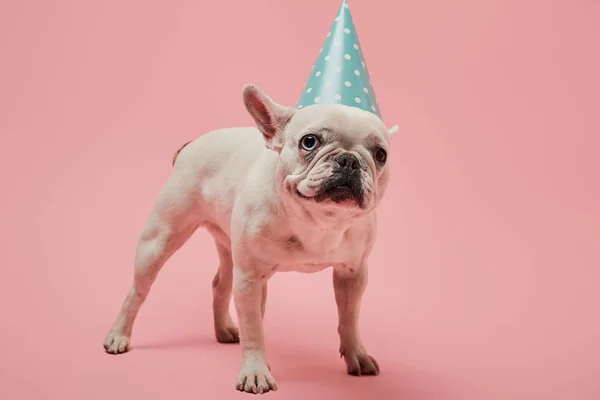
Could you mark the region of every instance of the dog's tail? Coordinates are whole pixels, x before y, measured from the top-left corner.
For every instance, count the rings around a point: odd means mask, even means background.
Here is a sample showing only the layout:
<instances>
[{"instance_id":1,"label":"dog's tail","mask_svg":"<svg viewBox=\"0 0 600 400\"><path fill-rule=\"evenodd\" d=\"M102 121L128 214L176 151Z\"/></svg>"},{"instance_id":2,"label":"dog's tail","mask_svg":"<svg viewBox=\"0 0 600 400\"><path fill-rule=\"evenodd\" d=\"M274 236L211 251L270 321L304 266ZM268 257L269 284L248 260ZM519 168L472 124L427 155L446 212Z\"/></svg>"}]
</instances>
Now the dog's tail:
<instances>
[{"instance_id":1,"label":"dog's tail","mask_svg":"<svg viewBox=\"0 0 600 400\"><path fill-rule=\"evenodd\" d=\"M189 141L186 143L178 149L175 153L173 157L172 165L174 166L177 158L180 153L186 146L192 142L193 141Z\"/></svg>"}]
</instances>

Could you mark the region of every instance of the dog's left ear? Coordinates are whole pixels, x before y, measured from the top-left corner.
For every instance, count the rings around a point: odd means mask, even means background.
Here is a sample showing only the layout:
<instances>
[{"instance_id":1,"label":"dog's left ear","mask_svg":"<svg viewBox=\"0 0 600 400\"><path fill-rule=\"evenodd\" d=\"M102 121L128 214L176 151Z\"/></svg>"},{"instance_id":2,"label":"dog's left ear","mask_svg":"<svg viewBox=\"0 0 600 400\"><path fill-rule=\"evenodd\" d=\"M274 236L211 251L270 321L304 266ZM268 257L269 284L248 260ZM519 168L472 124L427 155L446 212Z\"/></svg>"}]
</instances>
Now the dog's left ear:
<instances>
[{"instance_id":1,"label":"dog's left ear","mask_svg":"<svg viewBox=\"0 0 600 400\"><path fill-rule=\"evenodd\" d=\"M243 100L246 108L255 121L259 130L263 135L265 139L267 147L280 153L283 146L283 131L291 119L296 110L273 102L261 89L254 85L248 84L243 88Z\"/></svg>"},{"instance_id":2,"label":"dog's left ear","mask_svg":"<svg viewBox=\"0 0 600 400\"><path fill-rule=\"evenodd\" d=\"M399 129L398 125L395 125L388 129L388 133L390 137L391 138Z\"/></svg>"}]
</instances>

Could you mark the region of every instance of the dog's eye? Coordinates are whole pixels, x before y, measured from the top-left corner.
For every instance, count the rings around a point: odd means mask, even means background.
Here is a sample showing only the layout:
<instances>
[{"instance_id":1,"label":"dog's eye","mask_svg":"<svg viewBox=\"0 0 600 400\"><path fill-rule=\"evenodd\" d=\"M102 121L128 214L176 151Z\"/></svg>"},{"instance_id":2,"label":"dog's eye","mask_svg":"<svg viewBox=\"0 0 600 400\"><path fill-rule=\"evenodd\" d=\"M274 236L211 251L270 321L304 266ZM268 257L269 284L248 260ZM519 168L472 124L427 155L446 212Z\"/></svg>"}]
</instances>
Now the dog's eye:
<instances>
[{"instance_id":1,"label":"dog's eye","mask_svg":"<svg viewBox=\"0 0 600 400\"><path fill-rule=\"evenodd\" d=\"M386 162L387 158L387 154L386 150L382 148L378 148L375 152L374 157L375 155L375 159L378 163L383 164Z\"/></svg>"},{"instance_id":2,"label":"dog's eye","mask_svg":"<svg viewBox=\"0 0 600 400\"><path fill-rule=\"evenodd\" d=\"M300 144L301 148L307 151L312 151L316 149L318 147L320 143L318 138L314 135L306 135L301 139Z\"/></svg>"}]
</instances>

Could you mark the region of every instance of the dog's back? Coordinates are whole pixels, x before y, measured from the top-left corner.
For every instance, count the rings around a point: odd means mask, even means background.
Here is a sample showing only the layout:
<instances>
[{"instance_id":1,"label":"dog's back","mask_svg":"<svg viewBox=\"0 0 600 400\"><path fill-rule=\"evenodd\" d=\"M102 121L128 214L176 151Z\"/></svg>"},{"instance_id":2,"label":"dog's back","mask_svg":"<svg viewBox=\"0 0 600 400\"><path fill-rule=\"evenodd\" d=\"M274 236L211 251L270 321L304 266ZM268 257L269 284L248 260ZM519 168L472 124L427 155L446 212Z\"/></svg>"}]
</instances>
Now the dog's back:
<instances>
[{"instance_id":1,"label":"dog's back","mask_svg":"<svg viewBox=\"0 0 600 400\"><path fill-rule=\"evenodd\" d=\"M228 128L211 131L185 144L176 154L172 173L174 182L180 182L192 192L196 193L198 201L203 204L201 208L206 217L208 222L218 226L225 232L229 232L229 218L235 197L232 193L239 193L239 185L244 185L248 179L248 174L256 162L264 162L263 154L273 152L266 148L262 134L255 128Z\"/></svg>"},{"instance_id":2,"label":"dog's back","mask_svg":"<svg viewBox=\"0 0 600 400\"><path fill-rule=\"evenodd\" d=\"M173 158L173 167L179 158L185 158L187 163L193 163L214 164L236 154L243 153L256 153L265 148L264 140L258 129L251 127L241 127L237 128L226 128L210 131L193 140L189 141L176 151Z\"/></svg>"}]
</instances>

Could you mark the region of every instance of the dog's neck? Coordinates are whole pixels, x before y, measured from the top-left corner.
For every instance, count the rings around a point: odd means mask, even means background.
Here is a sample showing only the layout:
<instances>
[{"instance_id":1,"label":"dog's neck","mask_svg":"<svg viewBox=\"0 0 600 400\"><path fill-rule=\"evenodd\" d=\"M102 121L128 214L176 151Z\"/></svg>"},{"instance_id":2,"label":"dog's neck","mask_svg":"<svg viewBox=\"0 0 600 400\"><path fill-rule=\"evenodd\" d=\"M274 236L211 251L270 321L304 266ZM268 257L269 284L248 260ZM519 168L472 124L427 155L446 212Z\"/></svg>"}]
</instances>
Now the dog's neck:
<instances>
[{"instance_id":1,"label":"dog's neck","mask_svg":"<svg viewBox=\"0 0 600 400\"><path fill-rule=\"evenodd\" d=\"M293 198L290 193L280 193L279 199L281 214L292 232L303 244L317 252L326 252L337 248L345 238L354 230L363 229L375 219L375 210L367 212L359 209L339 207L324 207L318 204Z\"/></svg>"}]
</instances>

